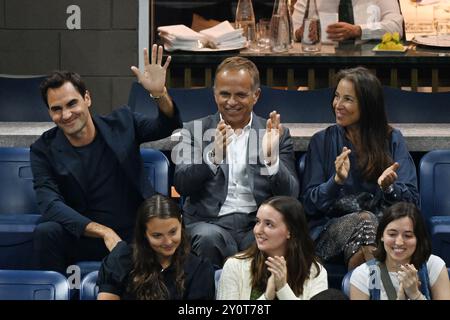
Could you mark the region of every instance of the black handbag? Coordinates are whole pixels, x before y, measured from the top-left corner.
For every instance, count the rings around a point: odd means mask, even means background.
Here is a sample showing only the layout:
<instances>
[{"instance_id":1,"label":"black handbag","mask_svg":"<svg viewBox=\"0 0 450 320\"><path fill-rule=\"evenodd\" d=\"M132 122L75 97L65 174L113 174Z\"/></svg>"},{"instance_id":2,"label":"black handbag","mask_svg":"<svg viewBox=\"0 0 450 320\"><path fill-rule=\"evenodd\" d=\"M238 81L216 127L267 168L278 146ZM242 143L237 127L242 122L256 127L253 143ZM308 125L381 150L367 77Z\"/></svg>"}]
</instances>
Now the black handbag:
<instances>
[{"instance_id":1,"label":"black handbag","mask_svg":"<svg viewBox=\"0 0 450 320\"><path fill-rule=\"evenodd\" d=\"M338 217L343 216L350 213L362 211L369 211L376 215L379 218L383 214L383 210L393 204L391 202L385 199L383 192L380 191L373 194L369 192L359 192L361 193L347 195L336 200L334 204L330 208L327 214L328 217Z\"/></svg>"}]
</instances>

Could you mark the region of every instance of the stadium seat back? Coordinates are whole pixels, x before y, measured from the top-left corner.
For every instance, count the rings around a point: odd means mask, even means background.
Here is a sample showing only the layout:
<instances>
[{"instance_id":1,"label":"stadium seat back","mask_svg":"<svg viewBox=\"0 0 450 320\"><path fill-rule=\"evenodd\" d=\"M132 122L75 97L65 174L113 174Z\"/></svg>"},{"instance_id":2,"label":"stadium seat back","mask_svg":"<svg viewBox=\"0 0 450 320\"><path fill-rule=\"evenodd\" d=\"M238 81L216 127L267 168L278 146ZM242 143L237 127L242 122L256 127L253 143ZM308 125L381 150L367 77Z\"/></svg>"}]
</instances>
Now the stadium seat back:
<instances>
[{"instance_id":1,"label":"stadium seat back","mask_svg":"<svg viewBox=\"0 0 450 320\"><path fill-rule=\"evenodd\" d=\"M0 270L0 300L69 300L69 285L67 279L62 275L53 271L18 270Z\"/></svg>"}]
</instances>

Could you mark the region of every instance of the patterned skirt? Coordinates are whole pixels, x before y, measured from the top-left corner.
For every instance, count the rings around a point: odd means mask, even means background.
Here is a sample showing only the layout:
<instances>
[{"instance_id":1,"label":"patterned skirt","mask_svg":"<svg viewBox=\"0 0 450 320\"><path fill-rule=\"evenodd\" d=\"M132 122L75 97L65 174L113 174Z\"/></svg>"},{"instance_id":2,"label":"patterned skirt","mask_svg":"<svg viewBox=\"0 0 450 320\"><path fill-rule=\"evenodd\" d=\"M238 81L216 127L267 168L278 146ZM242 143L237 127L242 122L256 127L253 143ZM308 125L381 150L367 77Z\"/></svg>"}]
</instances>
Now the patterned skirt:
<instances>
[{"instance_id":1,"label":"patterned skirt","mask_svg":"<svg viewBox=\"0 0 450 320\"><path fill-rule=\"evenodd\" d=\"M329 220L325 226L316 243L316 252L321 259L326 262L343 254L346 265L349 260L362 246L375 245L376 230L378 225L378 219L374 214L368 211L360 211Z\"/></svg>"}]
</instances>

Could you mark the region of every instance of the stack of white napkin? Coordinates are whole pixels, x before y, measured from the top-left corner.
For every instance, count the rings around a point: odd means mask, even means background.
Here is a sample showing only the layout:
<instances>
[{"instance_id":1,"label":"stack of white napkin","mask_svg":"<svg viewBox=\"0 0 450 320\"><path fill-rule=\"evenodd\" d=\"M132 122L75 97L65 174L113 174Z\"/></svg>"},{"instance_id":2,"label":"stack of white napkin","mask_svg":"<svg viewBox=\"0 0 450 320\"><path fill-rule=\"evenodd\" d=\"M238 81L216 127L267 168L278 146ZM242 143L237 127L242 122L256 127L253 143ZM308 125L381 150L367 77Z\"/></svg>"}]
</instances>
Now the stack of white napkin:
<instances>
[{"instance_id":1,"label":"stack of white napkin","mask_svg":"<svg viewBox=\"0 0 450 320\"><path fill-rule=\"evenodd\" d=\"M242 29L235 29L227 20L215 26L198 32L197 32L184 25L174 25L158 27L159 35L164 42L164 46L167 51L182 50L190 51L209 50L227 50L243 48L246 44L246 40L242 33Z\"/></svg>"},{"instance_id":2,"label":"stack of white napkin","mask_svg":"<svg viewBox=\"0 0 450 320\"><path fill-rule=\"evenodd\" d=\"M208 40L215 44L217 48L222 49L237 48L235 47L243 48L246 44L246 39L243 35L243 29L235 29L227 20L215 26L201 31L200 32L201 34L207 37Z\"/></svg>"},{"instance_id":3,"label":"stack of white napkin","mask_svg":"<svg viewBox=\"0 0 450 320\"><path fill-rule=\"evenodd\" d=\"M170 25L168 26L164 26L158 27L159 36L160 36L164 43L164 46L167 51L182 50L190 50L198 47L200 41L206 41L206 38L204 36L197 32L184 25Z\"/></svg>"}]
</instances>

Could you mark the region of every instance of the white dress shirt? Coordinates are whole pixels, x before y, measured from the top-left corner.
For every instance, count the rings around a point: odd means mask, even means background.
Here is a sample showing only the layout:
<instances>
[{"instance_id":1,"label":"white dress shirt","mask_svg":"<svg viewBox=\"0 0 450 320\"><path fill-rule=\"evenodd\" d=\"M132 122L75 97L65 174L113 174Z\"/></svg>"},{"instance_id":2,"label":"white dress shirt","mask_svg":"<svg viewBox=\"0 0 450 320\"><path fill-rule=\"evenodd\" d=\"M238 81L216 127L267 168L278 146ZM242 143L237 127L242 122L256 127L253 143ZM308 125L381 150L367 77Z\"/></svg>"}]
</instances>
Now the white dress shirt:
<instances>
[{"instance_id":1,"label":"white dress shirt","mask_svg":"<svg viewBox=\"0 0 450 320\"><path fill-rule=\"evenodd\" d=\"M226 155L226 162L228 165L229 170L228 175L228 189L227 196L219 212L218 216L222 216L227 214L239 212L240 213L247 213L256 212L257 206L253 194L248 182L247 161L247 151L250 129L251 131L252 115L249 122L239 133L240 134L233 133L231 137L231 143L227 146ZM207 157L206 161L211 170L216 174L218 167Z\"/></svg>"},{"instance_id":2,"label":"white dress shirt","mask_svg":"<svg viewBox=\"0 0 450 320\"><path fill-rule=\"evenodd\" d=\"M226 199L219 212L219 216L237 212L246 213L250 213L256 211L257 207L253 194L248 182L247 161L247 150L249 137L249 133L251 128L251 121L242 130L238 136L236 132L231 136L232 140L227 147L226 160L229 165L228 191Z\"/></svg>"},{"instance_id":3,"label":"white dress shirt","mask_svg":"<svg viewBox=\"0 0 450 320\"><path fill-rule=\"evenodd\" d=\"M403 28L402 26L403 20L397 0L352 0L354 16L354 24L360 26L362 31L361 40L381 39L385 32L398 32L402 37L403 33ZM294 31L302 26L307 0L298 0L294 7L294 11L292 16ZM316 2L319 13L337 13L340 0L316 0Z\"/></svg>"},{"instance_id":4,"label":"white dress shirt","mask_svg":"<svg viewBox=\"0 0 450 320\"><path fill-rule=\"evenodd\" d=\"M247 169L248 165L248 144L253 116L252 113L249 123L241 130L237 134L235 131L231 137L231 143L227 146L226 157L226 162L228 165L228 186L226 198L219 212L218 216L239 212L240 213L249 213L257 211L257 205L253 195L253 191L250 187ZM269 175L273 175L278 171L279 163L279 158L272 166L265 165ZM219 167L214 164L210 158L206 156L206 162L215 175ZM221 121L222 116L220 115Z\"/></svg>"}]
</instances>

